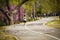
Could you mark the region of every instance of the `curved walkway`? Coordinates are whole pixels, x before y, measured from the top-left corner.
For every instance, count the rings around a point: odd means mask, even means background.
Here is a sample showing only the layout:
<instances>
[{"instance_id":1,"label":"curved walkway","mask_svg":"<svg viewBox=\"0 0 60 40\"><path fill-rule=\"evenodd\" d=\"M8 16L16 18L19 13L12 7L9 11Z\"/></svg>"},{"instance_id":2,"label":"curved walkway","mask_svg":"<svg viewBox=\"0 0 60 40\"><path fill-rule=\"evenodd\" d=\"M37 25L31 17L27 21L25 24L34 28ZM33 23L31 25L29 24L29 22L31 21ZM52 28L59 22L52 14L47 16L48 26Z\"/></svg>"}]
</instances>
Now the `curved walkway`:
<instances>
[{"instance_id":1,"label":"curved walkway","mask_svg":"<svg viewBox=\"0 0 60 40\"><path fill-rule=\"evenodd\" d=\"M26 25L22 24L21 25L19 24L10 26L6 28L6 32L11 34L15 36L20 40L60 40L60 31L59 33L60 29L50 28L45 26L45 23L49 21L54 20L54 18L52 17L47 17L49 18L44 18L41 20L39 20L31 22L27 22Z\"/></svg>"}]
</instances>

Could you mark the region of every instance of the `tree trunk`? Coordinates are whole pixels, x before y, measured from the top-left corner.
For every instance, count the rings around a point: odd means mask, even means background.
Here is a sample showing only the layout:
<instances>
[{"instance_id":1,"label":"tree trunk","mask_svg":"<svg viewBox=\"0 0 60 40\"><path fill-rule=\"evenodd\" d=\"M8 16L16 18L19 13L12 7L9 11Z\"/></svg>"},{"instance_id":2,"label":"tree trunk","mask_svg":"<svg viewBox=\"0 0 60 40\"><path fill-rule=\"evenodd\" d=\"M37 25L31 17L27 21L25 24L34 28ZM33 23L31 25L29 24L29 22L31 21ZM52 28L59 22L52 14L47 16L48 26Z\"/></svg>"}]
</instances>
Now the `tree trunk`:
<instances>
[{"instance_id":1,"label":"tree trunk","mask_svg":"<svg viewBox=\"0 0 60 40\"><path fill-rule=\"evenodd\" d=\"M37 19L36 7L36 0L34 2L34 19Z\"/></svg>"},{"instance_id":2,"label":"tree trunk","mask_svg":"<svg viewBox=\"0 0 60 40\"><path fill-rule=\"evenodd\" d=\"M18 14L19 20L18 24L20 21L20 6L18 9Z\"/></svg>"},{"instance_id":3,"label":"tree trunk","mask_svg":"<svg viewBox=\"0 0 60 40\"><path fill-rule=\"evenodd\" d=\"M10 24L14 24L13 21L13 14L11 10L10 11L10 7L9 0L6 0L6 5L8 9L10 16L8 16L10 20L9 24L12 25Z\"/></svg>"}]
</instances>

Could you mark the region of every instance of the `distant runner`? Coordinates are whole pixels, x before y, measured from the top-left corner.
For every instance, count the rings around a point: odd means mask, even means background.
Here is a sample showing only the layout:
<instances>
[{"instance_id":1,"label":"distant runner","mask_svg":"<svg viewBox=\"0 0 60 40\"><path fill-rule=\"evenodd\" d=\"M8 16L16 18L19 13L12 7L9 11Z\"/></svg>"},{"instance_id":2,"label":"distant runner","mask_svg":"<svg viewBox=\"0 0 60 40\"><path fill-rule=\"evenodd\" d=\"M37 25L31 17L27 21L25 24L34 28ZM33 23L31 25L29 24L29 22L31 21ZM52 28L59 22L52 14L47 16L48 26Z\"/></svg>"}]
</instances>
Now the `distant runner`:
<instances>
[{"instance_id":1,"label":"distant runner","mask_svg":"<svg viewBox=\"0 0 60 40\"><path fill-rule=\"evenodd\" d=\"M23 18L24 26L25 24L27 20L26 21L26 17L25 14Z\"/></svg>"}]
</instances>

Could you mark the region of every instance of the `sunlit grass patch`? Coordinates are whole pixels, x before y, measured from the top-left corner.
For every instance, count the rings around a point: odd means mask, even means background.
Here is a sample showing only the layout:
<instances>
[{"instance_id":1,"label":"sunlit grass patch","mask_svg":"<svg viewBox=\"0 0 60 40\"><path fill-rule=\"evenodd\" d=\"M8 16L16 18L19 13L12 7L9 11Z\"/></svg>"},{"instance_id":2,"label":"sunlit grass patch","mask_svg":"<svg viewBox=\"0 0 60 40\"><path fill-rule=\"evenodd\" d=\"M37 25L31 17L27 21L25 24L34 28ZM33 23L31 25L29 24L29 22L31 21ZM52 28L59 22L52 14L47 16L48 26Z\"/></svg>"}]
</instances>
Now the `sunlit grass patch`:
<instances>
[{"instance_id":1,"label":"sunlit grass patch","mask_svg":"<svg viewBox=\"0 0 60 40\"><path fill-rule=\"evenodd\" d=\"M45 24L48 26L56 28L60 28L60 19L58 18L56 18L56 19Z\"/></svg>"}]
</instances>

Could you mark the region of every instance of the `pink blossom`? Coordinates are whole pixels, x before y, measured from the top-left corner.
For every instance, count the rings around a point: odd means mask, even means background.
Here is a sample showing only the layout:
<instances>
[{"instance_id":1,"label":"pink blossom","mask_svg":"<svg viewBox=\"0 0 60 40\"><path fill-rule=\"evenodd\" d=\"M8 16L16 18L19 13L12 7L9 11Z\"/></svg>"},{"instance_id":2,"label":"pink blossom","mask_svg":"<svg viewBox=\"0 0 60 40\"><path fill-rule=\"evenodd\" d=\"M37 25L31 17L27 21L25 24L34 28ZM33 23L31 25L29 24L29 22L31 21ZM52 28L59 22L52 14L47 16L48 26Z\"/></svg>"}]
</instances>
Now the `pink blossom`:
<instances>
[{"instance_id":1,"label":"pink blossom","mask_svg":"<svg viewBox=\"0 0 60 40\"><path fill-rule=\"evenodd\" d=\"M13 9L15 8L13 4L11 4L10 7L11 10L15 10Z\"/></svg>"}]
</instances>

